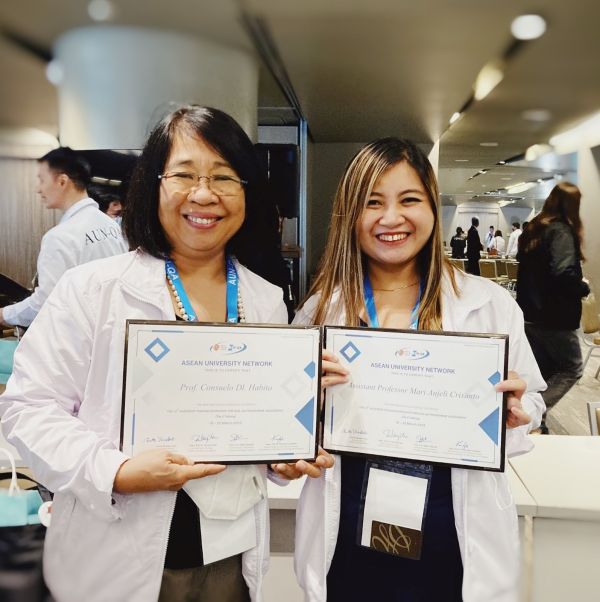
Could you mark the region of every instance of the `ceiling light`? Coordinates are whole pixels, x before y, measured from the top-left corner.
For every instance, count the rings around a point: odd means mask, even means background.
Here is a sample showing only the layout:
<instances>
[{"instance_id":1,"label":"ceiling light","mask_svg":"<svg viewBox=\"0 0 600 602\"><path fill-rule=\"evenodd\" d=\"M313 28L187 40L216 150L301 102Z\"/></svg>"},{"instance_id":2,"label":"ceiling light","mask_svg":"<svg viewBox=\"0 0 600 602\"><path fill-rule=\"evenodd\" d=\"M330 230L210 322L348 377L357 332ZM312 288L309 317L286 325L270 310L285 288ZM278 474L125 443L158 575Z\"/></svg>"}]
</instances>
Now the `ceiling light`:
<instances>
[{"instance_id":1,"label":"ceiling light","mask_svg":"<svg viewBox=\"0 0 600 602\"><path fill-rule=\"evenodd\" d=\"M492 61L484 66L479 73L474 84L474 98L479 101L486 97L502 80L504 76L503 65L498 61Z\"/></svg>"},{"instance_id":2,"label":"ceiling light","mask_svg":"<svg viewBox=\"0 0 600 602\"><path fill-rule=\"evenodd\" d=\"M503 178L499 178L504 181L508 181L512 180L512 177L501 177Z\"/></svg>"},{"instance_id":3,"label":"ceiling light","mask_svg":"<svg viewBox=\"0 0 600 602\"><path fill-rule=\"evenodd\" d=\"M529 109L531 110L526 110L521 113L521 118L528 121L537 122L545 122L551 120L552 114L549 110L545 109Z\"/></svg>"},{"instance_id":4,"label":"ceiling light","mask_svg":"<svg viewBox=\"0 0 600 602\"><path fill-rule=\"evenodd\" d=\"M508 194L513 194L523 192L537 186L537 182L521 182L507 187Z\"/></svg>"},{"instance_id":5,"label":"ceiling light","mask_svg":"<svg viewBox=\"0 0 600 602\"><path fill-rule=\"evenodd\" d=\"M511 25L511 32L516 39L523 40L532 40L541 37L544 33L546 29L546 21L539 15L529 14L527 15L522 15L514 19Z\"/></svg>"},{"instance_id":6,"label":"ceiling light","mask_svg":"<svg viewBox=\"0 0 600 602\"><path fill-rule=\"evenodd\" d=\"M481 141L480 146L485 147L497 147L499 143L497 142L482 142Z\"/></svg>"},{"instance_id":7,"label":"ceiling light","mask_svg":"<svg viewBox=\"0 0 600 602\"><path fill-rule=\"evenodd\" d=\"M46 65L45 74L49 82L58 87L62 82L64 78L64 69L61 63L57 60L53 59Z\"/></svg>"},{"instance_id":8,"label":"ceiling light","mask_svg":"<svg viewBox=\"0 0 600 602\"><path fill-rule=\"evenodd\" d=\"M455 162L469 162L469 159L455 159Z\"/></svg>"},{"instance_id":9,"label":"ceiling light","mask_svg":"<svg viewBox=\"0 0 600 602\"><path fill-rule=\"evenodd\" d=\"M500 165L505 165L506 163L506 161L502 160L500 162L499 160L497 164Z\"/></svg>"},{"instance_id":10,"label":"ceiling light","mask_svg":"<svg viewBox=\"0 0 600 602\"><path fill-rule=\"evenodd\" d=\"M460 119L461 115L461 113L460 112L456 112L450 117L449 122L451 125Z\"/></svg>"},{"instance_id":11,"label":"ceiling light","mask_svg":"<svg viewBox=\"0 0 600 602\"><path fill-rule=\"evenodd\" d=\"M544 155L553 151L553 147L547 144L536 144L527 148L525 155L525 161L534 161Z\"/></svg>"},{"instance_id":12,"label":"ceiling light","mask_svg":"<svg viewBox=\"0 0 600 602\"><path fill-rule=\"evenodd\" d=\"M475 191L471 190L467 190L464 192L468 193L472 193Z\"/></svg>"},{"instance_id":13,"label":"ceiling light","mask_svg":"<svg viewBox=\"0 0 600 602\"><path fill-rule=\"evenodd\" d=\"M88 5L88 14L92 20L101 22L110 20L114 17L115 11L113 3L108 0L91 0Z\"/></svg>"}]
</instances>

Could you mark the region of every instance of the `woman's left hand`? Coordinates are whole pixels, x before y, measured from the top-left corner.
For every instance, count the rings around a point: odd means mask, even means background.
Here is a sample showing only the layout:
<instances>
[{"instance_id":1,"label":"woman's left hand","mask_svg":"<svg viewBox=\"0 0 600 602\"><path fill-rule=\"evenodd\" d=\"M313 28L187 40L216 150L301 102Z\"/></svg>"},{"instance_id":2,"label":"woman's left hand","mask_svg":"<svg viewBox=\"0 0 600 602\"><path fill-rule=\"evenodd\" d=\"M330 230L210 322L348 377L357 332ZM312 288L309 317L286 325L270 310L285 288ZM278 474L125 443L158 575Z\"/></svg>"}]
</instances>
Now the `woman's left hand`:
<instances>
[{"instance_id":1,"label":"woman's left hand","mask_svg":"<svg viewBox=\"0 0 600 602\"><path fill-rule=\"evenodd\" d=\"M507 380L502 381L496 385L496 391L501 392L507 392L507 407L508 411L507 415L506 426L510 429L525 425L531 422L531 418L528 413L522 409L521 399L526 390L527 386L524 380L520 378L518 374L513 371L509 371Z\"/></svg>"},{"instance_id":2,"label":"woman's left hand","mask_svg":"<svg viewBox=\"0 0 600 602\"><path fill-rule=\"evenodd\" d=\"M294 463L283 463L271 464L272 470L280 476L288 480L294 480L306 475L312 478L316 478L320 477L325 469L330 468L334 465L334 457L319 446L319 452L315 462L309 462L301 460Z\"/></svg>"}]
</instances>

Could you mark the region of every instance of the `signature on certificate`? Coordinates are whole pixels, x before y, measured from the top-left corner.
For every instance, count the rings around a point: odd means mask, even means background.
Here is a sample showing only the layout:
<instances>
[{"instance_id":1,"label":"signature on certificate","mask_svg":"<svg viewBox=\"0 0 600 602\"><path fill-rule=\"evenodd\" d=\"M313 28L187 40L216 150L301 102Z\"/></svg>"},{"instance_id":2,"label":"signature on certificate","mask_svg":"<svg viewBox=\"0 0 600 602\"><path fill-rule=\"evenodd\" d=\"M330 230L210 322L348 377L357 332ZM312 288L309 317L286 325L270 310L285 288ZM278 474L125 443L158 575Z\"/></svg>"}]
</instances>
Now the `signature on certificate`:
<instances>
[{"instance_id":1,"label":"signature on certificate","mask_svg":"<svg viewBox=\"0 0 600 602\"><path fill-rule=\"evenodd\" d=\"M170 443L175 441L175 437L171 435L161 435L157 436L149 436L145 437L145 442L146 444L153 443Z\"/></svg>"},{"instance_id":2,"label":"signature on certificate","mask_svg":"<svg viewBox=\"0 0 600 602\"><path fill-rule=\"evenodd\" d=\"M469 449L469 443L463 440L460 440L456 443L456 447L462 449Z\"/></svg>"},{"instance_id":3,"label":"signature on certificate","mask_svg":"<svg viewBox=\"0 0 600 602\"><path fill-rule=\"evenodd\" d=\"M385 438L397 441L405 439L408 439L408 435L404 432L398 432L393 429L386 429L382 432Z\"/></svg>"},{"instance_id":4,"label":"signature on certificate","mask_svg":"<svg viewBox=\"0 0 600 602\"><path fill-rule=\"evenodd\" d=\"M368 431L363 428L343 428L342 431L344 434L359 435L368 435Z\"/></svg>"},{"instance_id":5,"label":"signature on certificate","mask_svg":"<svg viewBox=\"0 0 600 602\"><path fill-rule=\"evenodd\" d=\"M198 433L200 434L193 435L192 438L192 442L197 443L205 444L217 439L217 436L213 433Z\"/></svg>"}]
</instances>

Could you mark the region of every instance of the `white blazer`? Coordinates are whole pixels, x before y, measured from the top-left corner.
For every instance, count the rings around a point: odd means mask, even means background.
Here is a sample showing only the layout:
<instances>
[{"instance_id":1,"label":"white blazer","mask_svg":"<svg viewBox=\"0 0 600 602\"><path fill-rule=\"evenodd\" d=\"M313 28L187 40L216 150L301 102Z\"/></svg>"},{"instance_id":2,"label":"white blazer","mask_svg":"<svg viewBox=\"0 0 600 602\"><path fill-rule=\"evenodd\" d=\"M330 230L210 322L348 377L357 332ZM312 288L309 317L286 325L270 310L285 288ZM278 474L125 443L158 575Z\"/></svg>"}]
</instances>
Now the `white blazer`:
<instances>
[{"instance_id":1,"label":"white blazer","mask_svg":"<svg viewBox=\"0 0 600 602\"><path fill-rule=\"evenodd\" d=\"M516 510L505 474L453 468L451 472L454 516L464 570L463 602L516 602L518 598L519 558L519 538ZM530 451L531 443L525 435L539 424L545 407L539 391L546 388L524 333L522 312L508 293L496 284L482 278L455 272L460 292L459 298L454 294L446 276L443 285L442 318L444 330L450 331L509 334L509 370L516 370L529 386L522 400L523 407L532 418L532 424L507 431L506 446L508 455L517 455ZM308 479L300 497L296 521L295 569L306 600L312 602L326 602L326 577L334 554L339 524L342 457L336 455L336 464L319 479ZM313 296L299 311L293 322L299 324L310 324L318 299ZM330 305L332 315L339 311L335 323L343 324L345 319L339 293L335 293Z\"/></svg>"},{"instance_id":2,"label":"white blazer","mask_svg":"<svg viewBox=\"0 0 600 602\"><path fill-rule=\"evenodd\" d=\"M44 571L47 584L58 602L149 602L158 598L176 492L162 491L124 495L112 493L115 474L127 457L119 449L125 319L175 320L175 316L165 280L164 262L137 250L124 255L89 263L69 271L59 282L17 349L13 374L0 401L3 432L8 441L16 447L39 481L55 493L51 524L46 536ZM281 290L236 263L248 323L288 323ZM261 580L268 567L269 545L268 501L263 500L255 506L258 546L243 554L243 572L253 600L261 601ZM259 467L264 477L267 468Z\"/></svg>"}]
</instances>

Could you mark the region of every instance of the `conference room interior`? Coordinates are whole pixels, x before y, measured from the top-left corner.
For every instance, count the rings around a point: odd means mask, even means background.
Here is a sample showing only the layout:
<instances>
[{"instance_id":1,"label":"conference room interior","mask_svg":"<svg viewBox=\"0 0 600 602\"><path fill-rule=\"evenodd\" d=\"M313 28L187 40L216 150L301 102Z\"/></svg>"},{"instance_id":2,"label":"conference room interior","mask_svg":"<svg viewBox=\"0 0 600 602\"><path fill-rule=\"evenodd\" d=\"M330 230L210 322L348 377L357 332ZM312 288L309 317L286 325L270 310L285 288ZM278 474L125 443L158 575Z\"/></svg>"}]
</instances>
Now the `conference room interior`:
<instances>
[{"instance_id":1,"label":"conference room interior","mask_svg":"<svg viewBox=\"0 0 600 602\"><path fill-rule=\"evenodd\" d=\"M336 186L347 162L364 143L385 135L412 138L429 157L439 179L443 238L448 256L450 240L459 226L466 232L476 216L482 241L491 225L508 241L512 223L532 220L557 182L575 182L582 191L581 214L584 227L584 275L600 296L600 109L600 37L597 32L600 5L586 0L486 3L471 0L408 2L385 0L339 2L248 0L146 2L143 9L128 0L62 0L52 3L35 0L4 0L0 7L0 134L0 305L20 299L32 285L42 235L60 221L60 212L44 209L36 193L37 158L53 148L66 145L83 152L92 167L93 182L123 192L150 125L176 103L195 102L224 109L239 121L255 143L281 218L282 254L291 275L290 297L296 306L305 297L324 250ZM567 436L587 439L598 433L600 415L588 402L600 402L600 326L597 306L587 305L590 327L579 332L585 365L583 377L547 415L551 441ZM265 600L295 599L290 556L293 534L289 515L296 501L282 495L272 508L274 562L284 579L270 585ZM535 575L535 544L531 544L521 601L559 600L565 591L577 591L572 600L595 600L584 572L594 561L578 554L583 566L551 592ZM482 253L481 274L515 296L517 261ZM590 522L589 536L600 533L600 483L597 476L588 482L585 520ZM524 483L536 511L519 510L523 537L534 538L534 518L543 504ZM600 458L600 446L595 446L585 466ZM1 337L11 340L23 334L6 328ZM527 481L514 465L517 482ZM572 582L586 582L578 590Z\"/></svg>"}]
</instances>

